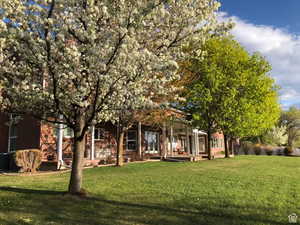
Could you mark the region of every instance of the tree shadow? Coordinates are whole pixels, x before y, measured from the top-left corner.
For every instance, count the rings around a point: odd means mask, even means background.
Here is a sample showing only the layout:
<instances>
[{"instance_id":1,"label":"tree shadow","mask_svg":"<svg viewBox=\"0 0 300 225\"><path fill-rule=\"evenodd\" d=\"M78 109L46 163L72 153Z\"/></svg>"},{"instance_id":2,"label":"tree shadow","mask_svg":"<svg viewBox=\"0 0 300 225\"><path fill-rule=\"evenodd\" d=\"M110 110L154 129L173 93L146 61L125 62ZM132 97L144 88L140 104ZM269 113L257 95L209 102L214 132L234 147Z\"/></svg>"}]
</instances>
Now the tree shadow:
<instances>
[{"instance_id":1,"label":"tree shadow","mask_svg":"<svg viewBox=\"0 0 300 225\"><path fill-rule=\"evenodd\" d=\"M0 191L5 191L19 193L26 194L49 195L62 195L66 193L66 192L57 191L47 190L43 190L29 189L13 187L8 187L0 186Z\"/></svg>"},{"instance_id":2,"label":"tree shadow","mask_svg":"<svg viewBox=\"0 0 300 225\"><path fill-rule=\"evenodd\" d=\"M13 212L22 215L26 215L31 214L35 224L57 224L80 225L86 224L103 225L130 224L137 224L154 225L161 224L166 225L170 224L175 225L207 225L212 224L217 225L226 224L230 225L239 224L272 224L279 225L287 224L276 220L277 218L271 219L267 217L262 218L262 216L253 214L240 215L239 213L233 213L217 205L208 204L211 197L203 200L200 204L196 204L185 199L174 201L165 205L159 204L140 202L126 202L107 199L103 196L93 196L81 198L65 195L66 192L45 190L39 190L10 187L0 187L0 192L3 191L12 193L16 193L19 195L9 195L9 200L12 204L5 207L0 206L0 211L9 213ZM14 218L5 218L7 221L1 221L0 225L13 224L18 224ZM226 205L234 211L238 212L238 206L227 202ZM260 210L267 212L271 208L261 208Z\"/></svg>"}]
</instances>

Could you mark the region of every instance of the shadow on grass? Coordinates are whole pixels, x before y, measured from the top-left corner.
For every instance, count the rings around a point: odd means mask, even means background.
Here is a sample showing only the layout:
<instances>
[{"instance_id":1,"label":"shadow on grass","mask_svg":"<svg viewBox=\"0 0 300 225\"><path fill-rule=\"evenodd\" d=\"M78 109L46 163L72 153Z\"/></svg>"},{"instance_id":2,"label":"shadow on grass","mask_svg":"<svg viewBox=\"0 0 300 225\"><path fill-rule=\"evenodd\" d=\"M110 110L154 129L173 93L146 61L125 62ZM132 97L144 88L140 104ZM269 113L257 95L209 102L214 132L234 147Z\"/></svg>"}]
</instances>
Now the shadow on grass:
<instances>
[{"instance_id":1,"label":"shadow on grass","mask_svg":"<svg viewBox=\"0 0 300 225\"><path fill-rule=\"evenodd\" d=\"M16 215L16 217L9 217L2 221L0 219L0 225L13 224L18 224L18 220L17 216L28 215L32 218L32 224L57 224L61 225L65 224L72 225L90 224L101 225L134 224L157 225L157 224L168 225L207 225L211 224L218 225L228 224L232 225L236 224L287 224L261 215L249 214L242 215L234 212L240 212L238 206L227 203L227 208L221 208L220 205L210 205L204 201L198 204L184 199L165 205L137 202L126 202L111 200L97 196L85 198L81 198L65 195L65 192L45 190L39 190L8 187L0 187L0 192L7 192L6 199L10 204L3 206L0 199L0 212ZM267 213L267 209L260 209ZM206 202L210 199L209 197Z\"/></svg>"},{"instance_id":2,"label":"shadow on grass","mask_svg":"<svg viewBox=\"0 0 300 225\"><path fill-rule=\"evenodd\" d=\"M66 193L64 192L57 191L45 190L40 190L28 189L12 187L1 187L0 185L0 191L5 191L19 193L25 194L29 194L46 195L57 195L61 194L62 195Z\"/></svg>"}]
</instances>

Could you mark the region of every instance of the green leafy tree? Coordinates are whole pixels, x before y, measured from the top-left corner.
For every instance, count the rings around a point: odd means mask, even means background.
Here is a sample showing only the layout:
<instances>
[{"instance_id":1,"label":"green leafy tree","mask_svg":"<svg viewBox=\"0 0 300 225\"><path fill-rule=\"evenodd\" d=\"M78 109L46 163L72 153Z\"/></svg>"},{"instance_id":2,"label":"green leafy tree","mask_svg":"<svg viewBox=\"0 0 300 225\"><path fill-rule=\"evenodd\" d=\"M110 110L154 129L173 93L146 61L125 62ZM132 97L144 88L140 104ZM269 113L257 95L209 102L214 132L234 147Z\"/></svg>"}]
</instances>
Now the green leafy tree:
<instances>
[{"instance_id":1,"label":"green leafy tree","mask_svg":"<svg viewBox=\"0 0 300 225\"><path fill-rule=\"evenodd\" d=\"M217 131L223 131L225 139L225 155L229 158L229 151L227 141L229 137L243 137L257 135L272 127L278 119L280 110L277 97L277 90L273 80L267 75L271 68L267 61L258 54L251 55L235 41L228 37L219 37L208 40L202 49L206 54L204 59L198 58L192 58L187 69L194 77L194 81L188 86L186 94L187 100L186 108L194 115L194 122L201 128L207 130L209 142L211 133ZM209 157L211 156L209 143Z\"/></svg>"},{"instance_id":2,"label":"green leafy tree","mask_svg":"<svg viewBox=\"0 0 300 225\"><path fill-rule=\"evenodd\" d=\"M286 126L275 126L269 130L264 134L263 134L261 138L263 143L266 144L276 146L281 146L287 144L288 138L288 136L286 130L287 130Z\"/></svg>"},{"instance_id":3,"label":"green leafy tree","mask_svg":"<svg viewBox=\"0 0 300 225\"><path fill-rule=\"evenodd\" d=\"M297 142L299 142L300 136L300 111L297 107L293 106L286 111L283 111L280 118L280 123L281 125L286 127L286 133L288 137L287 144L290 147L294 148Z\"/></svg>"}]
</instances>

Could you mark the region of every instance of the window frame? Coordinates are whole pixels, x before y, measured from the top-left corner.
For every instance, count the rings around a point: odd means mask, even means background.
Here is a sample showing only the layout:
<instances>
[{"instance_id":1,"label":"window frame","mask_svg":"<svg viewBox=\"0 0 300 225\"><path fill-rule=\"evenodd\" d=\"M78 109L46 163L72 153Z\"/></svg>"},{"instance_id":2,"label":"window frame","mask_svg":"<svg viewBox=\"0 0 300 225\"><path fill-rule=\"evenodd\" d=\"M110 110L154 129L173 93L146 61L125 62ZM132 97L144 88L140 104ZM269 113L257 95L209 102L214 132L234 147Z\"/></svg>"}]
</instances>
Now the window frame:
<instances>
[{"instance_id":1,"label":"window frame","mask_svg":"<svg viewBox=\"0 0 300 225\"><path fill-rule=\"evenodd\" d=\"M126 151L137 151L137 143L138 145L137 136L137 131L135 130L128 130L126 133ZM135 149L129 149L128 147L128 143L130 142L135 142ZM135 134L135 139L129 139L128 137L130 132L136 133Z\"/></svg>"},{"instance_id":2,"label":"window frame","mask_svg":"<svg viewBox=\"0 0 300 225\"><path fill-rule=\"evenodd\" d=\"M105 129L101 128L98 127L97 129L95 126L94 135L94 140L97 141L104 141L106 138L106 133ZM99 137L96 137L96 132L98 134L97 136ZM102 139L101 137L102 135Z\"/></svg>"},{"instance_id":3,"label":"window frame","mask_svg":"<svg viewBox=\"0 0 300 225\"><path fill-rule=\"evenodd\" d=\"M69 127L65 126L67 127L63 128L63 137L66 138L74 138L74 134L73 130ZM67 134L69 130L69 132L71 133Z\"/></svg>"},{"instance_id":4,"label":"window frame","mask_svg":"<svg viewBox=\"0 0 300 225\"><path fill-rule=\"evenodd\" d=\"M69 127L65 125L64 125L62 129L63 131L63 138L68 138L66 139L74 138L74 134L73 130ZM54 124L53 129L54 129L53 134L54 137L58 137L58 133L60 128L59 129L59 124ZM71 134L68 134L67 136L68 131L69 130Z\"/></svg>"},{"instance_id":5,"label":"window frame","mask_svg":"<svg viewBox=\"0 0 300 225\"><path fill-rule=\"evenodd\" d=\"M17 116L16 114L10 114L9 121L8 139L8 144L7 149L8 147L7 151L10 152L15 152L17 149L17 139L18 137L17 130L18 132L17 128L17 124L14 119L14 117L18 117ZM13 126L15 131L13 136L11 135L12 129ZM15 143L14 145L15 149L11 149L12 143L14 142Z\"/></svg>"},{"instance_id":6,"label":"window frame","mask_svg":"<svg viewBox=\"0 0 300 225\"><path fill-rule=\"evenodd\" d=\"M156 154L160 152L160 138L159 140L160 133L156 131L145 131L145 138L144 138L146 143L145 144L145 153L152 154ZM148 135L146 134L152 134L152 135L154 134L156 138L156 144L157 150L152 151L154 150L153 149L149 150L148 149L148 141L147 139Z\"/></svg>"}]
</instances>

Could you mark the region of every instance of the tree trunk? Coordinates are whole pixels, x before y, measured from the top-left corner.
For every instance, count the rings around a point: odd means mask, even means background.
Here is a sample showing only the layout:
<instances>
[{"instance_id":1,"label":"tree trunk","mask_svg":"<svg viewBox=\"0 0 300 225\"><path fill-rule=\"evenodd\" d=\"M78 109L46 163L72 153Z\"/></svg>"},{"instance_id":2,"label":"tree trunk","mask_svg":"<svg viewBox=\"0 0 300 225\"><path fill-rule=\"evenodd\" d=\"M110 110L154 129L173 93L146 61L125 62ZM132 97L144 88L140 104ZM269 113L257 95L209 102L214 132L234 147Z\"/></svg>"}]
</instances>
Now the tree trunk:
<instances>
[{"instance_id":1,"label":"tree trunk","mask_svg":"<svg viewBox=\"0 0 300 225\"><path fill-rule=\"evenodd\" d=\"M117 159L116 166L123 166L124 164L124 160L123 156L124 148L123 144L124 140L125 130L122 128L121 128L119 133L117 147Z\"/></svg>"},{"instance_id":2,"label":"tree trunk","mask_svg":"<svg viewBox=\"0 0 300 225\"><path fill-rule=\"evenodd\" d=\"M211 160L212 159L211 148L211 132L209 129L207 133L208 143L208 159Z\"/></svg>"},{"instance_id":3,"label":"tree trunk","mask_svg":"<svg viewBox=\"0 0 300 225\"><path fill-rule=\"evenodd\" d=\"M78 127L74 132L73 156L72 167L71 176L69 186L69 193L72 194L77 195L75 194L80 194L82 190L82 177L83 163L85 147L85 138L80 138L83 126L84 126L84 119L81 115L78 121Z\"/></svg>"},{"instance_id":4,"label":"tree trunk","mask_svg":"<svg viewBox=\"0 0 300 225\"><path fill-rule=\"evenodd\" d=\"M226 134L224 134L224 140L225 154L225 158L229 158L230 156L228 145L228 138Z\"/></svg>"}]
</instances>

